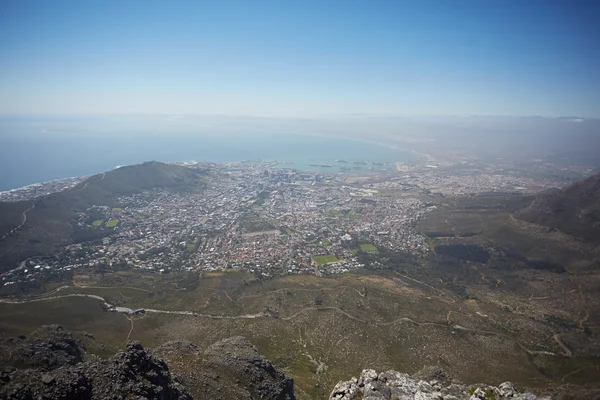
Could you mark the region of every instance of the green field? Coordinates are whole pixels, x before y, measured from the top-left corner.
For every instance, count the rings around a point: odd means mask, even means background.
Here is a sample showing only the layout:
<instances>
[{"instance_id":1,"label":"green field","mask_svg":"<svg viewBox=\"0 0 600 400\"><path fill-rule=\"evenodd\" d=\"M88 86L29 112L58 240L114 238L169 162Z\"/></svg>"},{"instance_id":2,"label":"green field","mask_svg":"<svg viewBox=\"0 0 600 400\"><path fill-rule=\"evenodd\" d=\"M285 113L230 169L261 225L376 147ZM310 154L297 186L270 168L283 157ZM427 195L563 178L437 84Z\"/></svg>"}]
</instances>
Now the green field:
<instances>
[{"instance_id":1,"label":"green field","mask_svg":"<svg viewBox=\"0 0 600 400\"><path fill-rule=\"evenodd\" d=\"M119 222L119 219L110 219L110 220L106 222L105 226L108 228L113 228L117 226Z\"/></svg>"},{"instance_id":2,"label":"green field","mask_svg":"<svg viewBox=\"0 0 600 400\"><path fill-rule=\"evenodd\" d=\"M378 252L378 250L374 245L370 244L361 244L360 246L361 250L365 252L369 252L373 253Z\"/></svg>"},{"instance_id":3,"label":"green field","mask_svg":"<svg viewBox=\"0 0 600 400\"><path fill-rule=\"evenodd\" d=\"M330 263L339 261L337 257L334 255L321 255L317 256L313 256L312 258L319 266L324 265Z\"/></svg>"},{"instance_id":4,"label":"green field","mask_svg":"<svg viewBox=\"0 0 600 400\"><path fill-rule=\"evenodd\" d=\"M197 243L198 242L197 238L190 242L188 242L186 243L186 247L187 251L194 251L196 249Z\"/></svg>"},{"instance_id":5,"label":"green field","mask_svg":"<svg viewBox=\"0 0 600 400\"><path fill-rule=\"evenodd\" d=\"M327 246L331 245L331 241L327 239L325 239L321 241L321 244L325 246Z\"/></svg>"},{"instance_id":6,"label":"green field","mask_svg":"<svg viewBox=\"0 0 600 400\"><path fill-rule=\"evenodd\" d=\"M112 208L113 213L114 212L118 212L123 210L122 209L117 207L116 207Z\"/></svg>"},{"instance_id":7,"label":"green field","mask_svg":"<svg viewBox=\"0 0 600 400\"><path fill-rule=\"evenodd\" d=\"M101 220L96 220L92 222L92 226L96 227L100 227L103 223L105 221Z\"/></svg>"}]
</instances>

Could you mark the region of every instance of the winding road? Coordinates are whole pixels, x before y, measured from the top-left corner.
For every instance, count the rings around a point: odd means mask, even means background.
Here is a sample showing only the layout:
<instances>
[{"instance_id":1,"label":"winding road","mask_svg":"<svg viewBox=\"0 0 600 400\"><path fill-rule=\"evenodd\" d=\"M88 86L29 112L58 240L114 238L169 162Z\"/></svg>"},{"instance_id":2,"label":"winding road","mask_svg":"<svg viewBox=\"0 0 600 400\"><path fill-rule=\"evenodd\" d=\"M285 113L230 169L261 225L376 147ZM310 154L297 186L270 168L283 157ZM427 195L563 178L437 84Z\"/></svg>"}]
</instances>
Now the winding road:
<instances>
[{"instance_id":1,"label":"winding road","mask_svg":"<svg viewBox=\"0 0 600 400\"><path fill-rule=\"evenodd\" d=\"M92 181L88 180L84 185L84 186L77 190L83 190L90 184L88 183L92 183L96 181ZM101 175L100 181L103 180L106 174L104 173L102 173L102 177ZM95 176L97 176L96 174Z\"/></svg>"},{"instance_id":2,"label":"winding road","mask_svg":"<svg viewBox=\"0 0 600 400\"><path fill-rule=\"evenodd\" d=\"M270 313L261 312L253 314L245 314L234 316L219 315L198 313L190 311L177 311L143 308L145 313L150 313L180 315L202 318L221 320L254 319L259 318L272 318L287 321L294 319L305 313L313 311L331 311L339 313L354 321L366 324L370 324L380 326L390 326L400 322L408 322L419 327L428 326L432 326L445 329L452 329L486 335L492 335L505 338L513 341L523 350L530 355L542 355L555 356L560 355L552 352L533 350L529 349L516 339L508 335L498 332L467 328L457 324L452 325L425 321L426 322L417 321L407 317L401 317L389 322L384 322L370 321L359 318L337 307L327 307L306 307L286 317L279 317ZM120 307L109 304L105 299L100 296L88 294L67 294L63 295L23 300L12 300L0 299L0 303L9 304L21 304L59 299L73 297L78 297L91 298L102 302L105 308L110 311L131 315L135 314L134 310L124 307ZM560 354L570 357L573 355L560 339L560 335L556 334L553 337L565 352Z\"/></svg>"},{"instance_id":3,"label":"winding road","mask_svg":"<svg viewBox=\"0 0 600 400\"><path fill-rule=\"evenodd\" d=\"M23 227L27 220L27 213L34 208L35 208L35 204L32 205L32 206L27 209L22 213L23 219L20 225L10 231L4 235L3 235L1 239L3 239L19 230L22 226Z\"/></svg>"}]
</instances>

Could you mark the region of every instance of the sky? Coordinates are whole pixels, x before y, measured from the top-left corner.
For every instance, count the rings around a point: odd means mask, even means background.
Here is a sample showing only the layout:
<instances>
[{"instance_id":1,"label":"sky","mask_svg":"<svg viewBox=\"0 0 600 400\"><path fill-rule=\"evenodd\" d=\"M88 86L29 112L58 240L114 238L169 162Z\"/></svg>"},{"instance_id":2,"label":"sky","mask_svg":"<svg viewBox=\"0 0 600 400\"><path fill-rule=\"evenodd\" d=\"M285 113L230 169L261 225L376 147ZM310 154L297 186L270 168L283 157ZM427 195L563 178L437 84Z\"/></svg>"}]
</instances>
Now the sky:
<instances>
[{"instance_id":1,"label":"sky","mask_svg":"<svg viewBox=\"0 0 600 400\"><path fill-rule=\"evenodd\" d=\"M127 114L131 113L200 114L292 117L361 114L390 115L495 115L600 118L600 1L499 1L404 1L400 0L336 1L161 1L111 0L61 1L0 0L0 115Z\"/></svg>"}]
</instances>

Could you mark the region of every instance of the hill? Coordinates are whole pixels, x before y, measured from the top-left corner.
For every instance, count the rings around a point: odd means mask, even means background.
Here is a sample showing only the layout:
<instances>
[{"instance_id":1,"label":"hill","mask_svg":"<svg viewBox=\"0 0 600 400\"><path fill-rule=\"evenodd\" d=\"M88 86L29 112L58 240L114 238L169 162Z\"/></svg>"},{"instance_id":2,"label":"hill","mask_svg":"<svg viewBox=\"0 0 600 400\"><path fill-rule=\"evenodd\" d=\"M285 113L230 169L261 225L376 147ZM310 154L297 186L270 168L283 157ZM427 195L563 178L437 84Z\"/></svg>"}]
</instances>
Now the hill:
<instances>
[{"instance_id":1,"label":"hill","mask_svg":"<svg viewBox=\"0 0 600 400\"><path fill-rule=\"evenodd\" d=\"M553 228L593 243L600 244L600 173L585 180L577 182L561 190L557 190L541 193L526 209L516 213L516 217L522 220Z\"/></svg>"},{"instance_id":2,"label":"hill","mask_svg":"<svg viewBox=\"0 0 600 400\"><path fill-rule=\"evenodd\" d=\"M205 185L207 172L176 165L157 162L146 163L118 168L108 172L95 175L71 189L41 197L34 200L12 203L0 203L0 272L14 267L16 263L34 255L48 255L53 253L58 247L99 238L110 233L110 230L93 230L76 224L92 205L100 206L115 207L120 196L129 195L152 189L161 189L176 192L200 193Z\"/></svg>"}]
</instances>

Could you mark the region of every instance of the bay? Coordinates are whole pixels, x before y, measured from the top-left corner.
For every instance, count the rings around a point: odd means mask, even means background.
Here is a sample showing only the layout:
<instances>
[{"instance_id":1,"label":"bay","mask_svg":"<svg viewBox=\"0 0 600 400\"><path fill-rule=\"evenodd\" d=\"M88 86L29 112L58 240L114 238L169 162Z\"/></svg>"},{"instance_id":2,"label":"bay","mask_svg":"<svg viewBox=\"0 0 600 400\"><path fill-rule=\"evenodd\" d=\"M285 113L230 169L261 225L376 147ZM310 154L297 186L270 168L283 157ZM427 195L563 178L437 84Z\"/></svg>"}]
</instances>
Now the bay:
<instances>
[{"instance_id":1,"label":"bay","mask_svg":"<svg viewBox=\"0 0 600 400\"><path fill-rule=\"evenodd\" d=\"M414 156L410 153L375 142L337 137L306 134L249 133L232 135L206 134L170 134L166 132L141 133L120 135L113 132L109 134L33 134L26 132L19 135L4 135L0 137L0 190L7 190L35 183L68 177L89 175L112 169L119 165L129 165L153 160L167 162L175 161L226 162L249 160L275 160L283 162L279 167L326 172L360 173L382 169L394 169L394 162L414 160Z\"/></svg>"}]
</instances>

